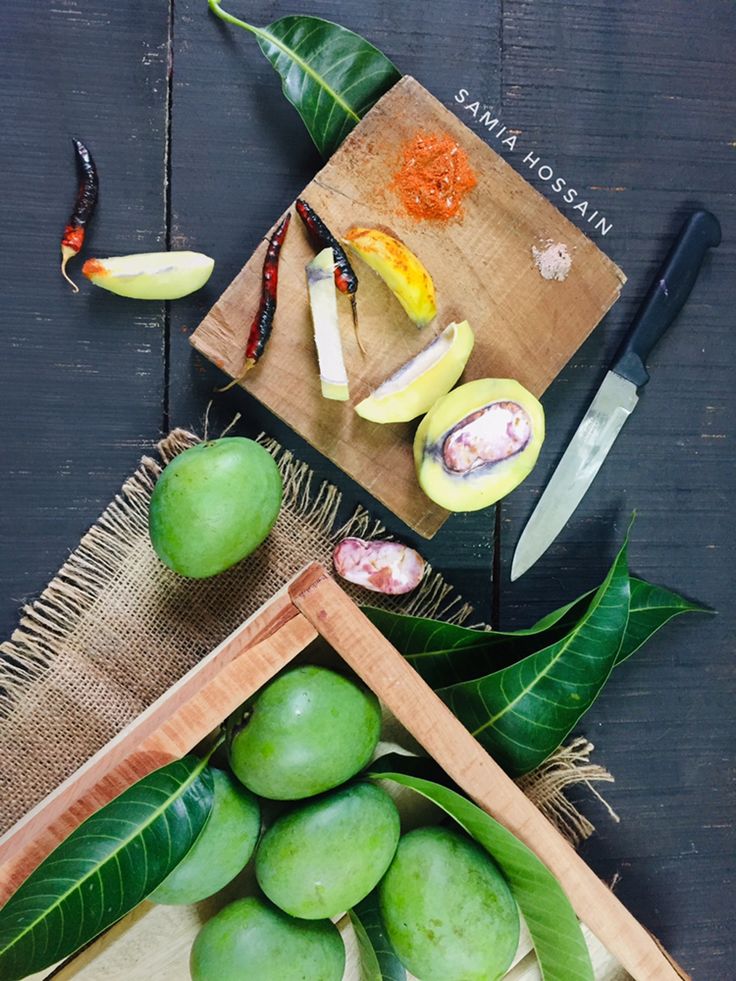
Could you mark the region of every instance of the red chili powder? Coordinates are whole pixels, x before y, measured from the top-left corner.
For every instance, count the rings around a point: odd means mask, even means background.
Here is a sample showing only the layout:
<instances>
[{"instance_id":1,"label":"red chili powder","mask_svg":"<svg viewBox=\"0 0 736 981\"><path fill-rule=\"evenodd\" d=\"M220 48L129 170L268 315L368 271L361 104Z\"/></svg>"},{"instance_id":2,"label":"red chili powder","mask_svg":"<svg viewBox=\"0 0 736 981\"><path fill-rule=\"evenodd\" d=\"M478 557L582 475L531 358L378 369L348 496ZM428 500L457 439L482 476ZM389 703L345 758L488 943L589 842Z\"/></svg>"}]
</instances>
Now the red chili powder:
<instances>
[{"instance_id":1,"label":"red chili powder","mask_svg":"<svg viewBox=\"0 0 736 981\"><path fill-rule=\"evenodd\" d=\"M460 212L464 195L477 185L477 179L465 152L455 140L445 134L419 131L414 137L404 143L400 152L400 166L394 178L393 185L406 211L417 220L446 220L455 216Z\"/></svg>"}]
</instances>

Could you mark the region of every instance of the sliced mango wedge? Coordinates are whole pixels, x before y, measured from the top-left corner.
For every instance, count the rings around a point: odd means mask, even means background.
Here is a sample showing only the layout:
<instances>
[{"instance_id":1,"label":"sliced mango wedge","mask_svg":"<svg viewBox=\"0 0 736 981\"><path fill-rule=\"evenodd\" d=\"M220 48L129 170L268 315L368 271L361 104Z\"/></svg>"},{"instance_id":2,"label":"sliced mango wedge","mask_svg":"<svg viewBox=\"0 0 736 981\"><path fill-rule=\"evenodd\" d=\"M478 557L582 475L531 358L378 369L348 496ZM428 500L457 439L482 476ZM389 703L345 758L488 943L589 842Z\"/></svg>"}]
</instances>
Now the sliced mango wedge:
<instances>
[{"instance_id":1,"label":"sliced mango wedge","mask_svg":"<svg viewBox=\"0 0 736 981\"><path fill-rule=\"evenodd\" d=\"M439 399L417 427L414 443L415 464L420 487L431 500L450 511L474 511L490 506L520 484L534 468L545 436L544 410L538 400L517 381L510 379L481 379L464 384Z\"/></svg>"},{"instance_id":2,"label":"sliced mango wedge","mask_svg":"<svg viewBox=\"0 0 736 981\"><path fill-rule=\"evenodd\" d=\"M346 401L349 397L349 384L344 362L341 338L339 328L334 272L335 260L333 249L329 247L321 251L306 267L307 282L313 321L315 344L317 351L322 393L324 398L341 401Z\"/></svg>"},{"instance_id":3,"label":"sliced mango wedge","mask_svg":"<svg viewBox=\"0 0 736 981\"><path fill-rule=\"evenodd\" d=\"M174 300L199 290L208 281L214 267L214 260L204 254L188 251L173 251L171 252L144 253L100 259L94 258L85 261L82 273L96 285L118 295L135 299L154 300Z\"/></svg>"},{"instance_id":4,"label":"sliced mango wedge","mask_svg":"<svg viewBox=\"0 0 736 981\"><path fill-rule=\"evenodd\" d=\"M429 411L436 401L450 390L460 377L473 349L474 335L468 320L457 323L451 323L425 348L400 368L377 388L374 392L355 407L357 414L368 420L379 423L393 423L409 421Z\"/></svg>"},{"instance_id":5,"label":"sliced mango wedge","mask_svg":"<svg viewBox=\"0 0 736 981\"><path fill-rule=\"evenodd\" d=\"M353 227L346 235L344 241L367 265L381 277L394 294L412 321L420 328L428 323L436 316L436 305L434 284L430 274L414 253L401 241L381 229Z\"/></svg>"}]
</instances>

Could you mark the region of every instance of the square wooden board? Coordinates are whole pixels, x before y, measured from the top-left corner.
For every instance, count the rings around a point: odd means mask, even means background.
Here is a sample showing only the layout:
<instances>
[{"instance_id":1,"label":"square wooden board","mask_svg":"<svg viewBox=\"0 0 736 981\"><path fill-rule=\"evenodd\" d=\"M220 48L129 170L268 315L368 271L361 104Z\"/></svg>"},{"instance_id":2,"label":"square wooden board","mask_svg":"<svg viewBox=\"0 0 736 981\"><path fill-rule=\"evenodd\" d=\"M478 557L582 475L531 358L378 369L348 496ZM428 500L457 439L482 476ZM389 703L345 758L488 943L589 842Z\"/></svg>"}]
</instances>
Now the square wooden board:
<instances>
[{"instance_id":1,"label":"square wooden board","mask_svg":"<svg viewBox=\"0 0 736 981\"><path fill-rule=\"evenodd\" d=\"M416 423L380 426L361 419L351 408L452 321L469 319L477 341L462 381L488 377L514 377L539 397L616 300L626 276L605 254L483 141L410 76L393 87L364 118L301 194L338 236L354 225L388 227L416 252L435 280L438 314L432 324L418 331L380 279L356 259L361 332L368 354L363 358L355 342L348 299L339 296L342 334L351 395L350 403L329 402L321 395L304 269L314 254L298 217L294 218L281 255L278 302L272 337L260 364L246 376L242 386L423 537L432 537L449 515L421 493L415 475L411 448ZM446 223L418 222L400 212L400 203L390 187L402 143L419 130L448 133L465 149L479 182L467 196L462 217ZM233 378L241 373L248 330L259 301L266 237L191 337L195 348ZM572 269L564 281L544 280L534 262L532 248L563 242L572 256Z\"/></svg>"}]
</instances>

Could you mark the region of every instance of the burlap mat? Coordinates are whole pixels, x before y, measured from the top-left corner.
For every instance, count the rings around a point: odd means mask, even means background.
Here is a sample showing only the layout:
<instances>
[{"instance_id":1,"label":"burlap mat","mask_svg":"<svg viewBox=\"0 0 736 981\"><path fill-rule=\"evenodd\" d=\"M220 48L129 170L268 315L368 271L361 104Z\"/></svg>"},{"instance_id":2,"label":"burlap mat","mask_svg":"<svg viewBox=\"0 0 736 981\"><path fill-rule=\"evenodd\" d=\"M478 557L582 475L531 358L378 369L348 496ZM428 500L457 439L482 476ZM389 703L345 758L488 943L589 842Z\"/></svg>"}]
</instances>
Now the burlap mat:
<instances>
[{"instance_id":1,"label":"burlap mat","mask_svg":"<svg viewBox=\"0 0 736 981\"><path fill-rule=\"evenodd\" d=\"M160 563L148 542L147 516L150 494L163 464L200 438L184 430L175 430L158 445L159 460L145 458L36 602L26 607L11 639L0 646L0 833L4 831L79 767L276 592L306 563L316 560L330 566L334 541L349 534L372 538L385 530L360 508L343 527L338 527L339 491L327 482L315 489L310 469L270 440L261 440L278 462L284 478L284 502L276 526L263 546L245 562L210 580L183 580ZM613 779L606 771L588 761L592 745L580 739L564 748L534 774L524 778L523 789L572 840L588 836L594 829L562 793L569 784ZM371 604L463 623L473 612L441 577L429 569L420 587L411 596L391 598L370 594ZM358 601L366 602L366 592L343 583Z\"/></svg>"}]
</instances>

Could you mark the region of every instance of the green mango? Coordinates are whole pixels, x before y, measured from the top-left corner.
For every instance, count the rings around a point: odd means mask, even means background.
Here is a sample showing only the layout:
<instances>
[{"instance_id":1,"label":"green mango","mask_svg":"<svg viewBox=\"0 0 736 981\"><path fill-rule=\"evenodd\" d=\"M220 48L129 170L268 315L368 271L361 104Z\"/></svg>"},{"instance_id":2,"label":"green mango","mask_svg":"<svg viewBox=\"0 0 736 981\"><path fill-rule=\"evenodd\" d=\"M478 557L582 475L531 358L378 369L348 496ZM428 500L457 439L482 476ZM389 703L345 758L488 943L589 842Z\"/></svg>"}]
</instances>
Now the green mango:
<instances>
[{"instance_id":1,"label":"green mango","mask_svg":"<svg viewBox=\"0 0 736 981\"><path fill-rule=\"evenodd\" d=\"M193 981L332 981L342 981L345 962L345 948L339 932L329 920L308 922L294 919L268 903L253 897L230 903L203 926L195 938L190 957L190 970Z\"/></svg>"},{"instance_id":2,"label":"green mango","mask_svg":"<svg viewBox=\"0 0 736 981\"><path fill-rule=\"evenodd\" d=\"M256 852L255 865L258 883L268 898L287 913L308 920L333 917L354 906L376 886L391 862L399 839L400 823L398 812L390 796L375 784L357 783L331 792L280 817L265 834Z\"/></svg>"},{"instance_id":3,"label":"green mango","mask_svg":"<svg viewBox=\"0 0 736 981\"><path fill-rule=\"evenodd\" d=\"M478 844L456 832L439 827L415 829L402 837L391 865L379 886L379 900L382 919L394 950L408 971L423 981L497 981L507 972L518 946L520 925L518 910L506 880L485 851Z\"/></svg>"},{"instance_id":4,"label":"green mango","mask_svg":"<svg viewBox=\"0 0 736 981\"><path fill-rule=\"evenodd\" d=\"M313 796L335 787L351 778L370 761L380 736L381 712L378 700L373 694L342 675L322 667L304 666L286 672L274 680L258 695L243 727L233 735L229 749L231 769L244 785L262 797L278 800L292 800Z\"/></svg>"},{"instance_id":5,"label":"green mango","mask_svg":"<svg viewBox=\"0 0 736 981\"><path fill-rule=\"evenodd\" d=\"M213 807L207 822L192 847L182 860L148 898L155 903L171 905L195 903L216 893L228 883L245 867L255 848L260 830L260 808L255 797L227 773L212 767L214 794Z\"/></svg>"},{"instance_id":6,"label":"green mango","mask_svg":"<svg viewBox=\"0 0 736 981\"><path fill-rule=\"evenodd\" d=\"M197 579L206 578L220 573L252 553L266 539L278 516L282 498L282 479L277 466L271 455L258 443L242 437L226 437L193 446L174 458L165 469L155 485L150 504L149 529L152 546L163 563L181 575Z\"/></svg>"}]
</instances>

